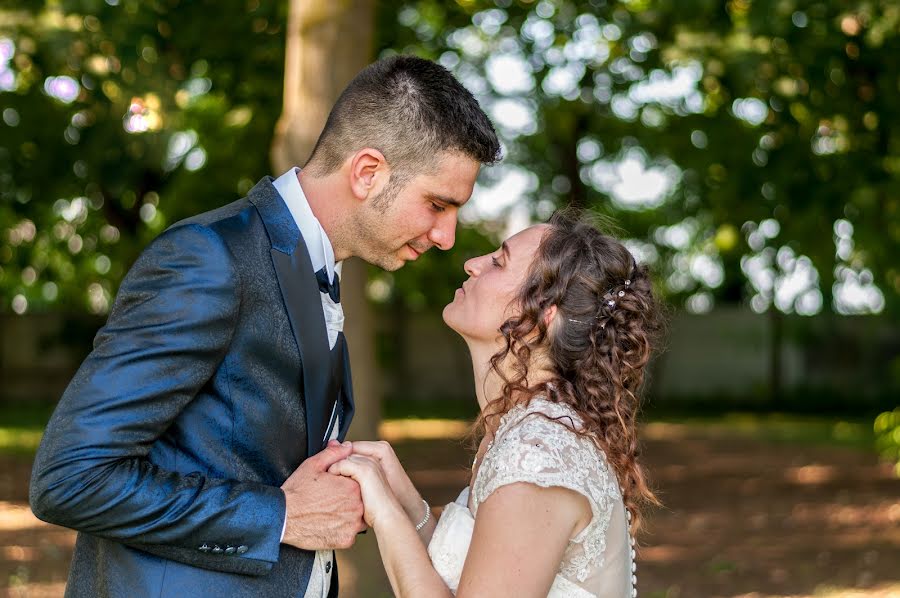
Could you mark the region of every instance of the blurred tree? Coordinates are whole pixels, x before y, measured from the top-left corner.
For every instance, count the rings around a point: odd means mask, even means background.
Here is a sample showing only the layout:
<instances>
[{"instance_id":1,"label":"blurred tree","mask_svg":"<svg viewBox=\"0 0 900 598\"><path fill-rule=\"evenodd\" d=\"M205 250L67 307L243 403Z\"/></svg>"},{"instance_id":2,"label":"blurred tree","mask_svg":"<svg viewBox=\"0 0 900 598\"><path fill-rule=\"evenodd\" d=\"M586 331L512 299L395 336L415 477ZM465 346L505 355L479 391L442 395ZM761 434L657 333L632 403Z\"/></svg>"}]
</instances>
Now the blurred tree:
<instances>
[{"instance_id":1,"label":"blurred tree","mask_svg":"<svg viewBox=\"0 0 900 598\"><path fill-rule=\"evenodd\" d=\"M4 310L57 309L106 313L119 281L146 242L175 220L227 203L245 193L269 168L267 151L280 110L287 7L284 3L151 2L85 1L17 2L15 9L0 9L0 258L0 294Z\"/></svg>"},{"instance_id":2,"label":"blurred tree","mask_svg":"<svg viewBox=\"0 0 900 598\"><path fill-rule=\"evenodd\" d=\"M894 97L900 84L900 6L888 0L840 3L803 0L686 0L676 3L651 0L416 0L378 4L375 45L381 53L414 52L435 58L459 75L492 115L505 142L508 160L485 173L482 188L503 179L510 198L525 194L529 215L544 219L558 206L572 202L614 217L634 254L656 267L664 291L692 312L705 312L717 302L742 303L772 315L777 332L781 313L896 313L900 302L900 271L896 258L900 236L900 130ZM265 155L281 105L287 3L139 2L135 0L30 0L0 10L0 307L18 312L55 307L105 313L118 282L141 247L171 221L235 199L270 169ZM503 230L480 228L460 236L459 250L374 279L370 289L395 314L441 306L464 275L460 264ZM778 381L777 333L773 352L773 390ZM481 216L474 206L464 216L472 222ZM327 83L334 72L323 68L320 81Z\"/></svg>"},{"instance_id":3,"label":"blurred tree","mask_svg":"<svg viewBox=\"0 0 900 598\"><path fill-rule=\"evenodd\" d=\"M433 58L455 71L491 112L505 138L508 158L495 177L516 173L525 178L533 214L542 219L557 206L573 202L612 216L621 224L639 258L655 263L667 291L696 313L710 309L714 301L747 302L757 311L809 314L831 310L841 313L870 313L899 307L900 275L896 258L900 235L900 130L894 97L900 84L900 63L892 58L900 51L900 6L890 1L840 3L780 0L714 2L689 0L683 2L578 0L436 2L419 0L382 13L378 31L383 51L417 52Z\"/></svg>"},{"instance_id":4,"label":"blurred tree","mask_svg":"<svg viewBox=\"0 0 900 598\"><path fill-rule=\"evenodd\" d=\"M716 302L748 302L756 311L865 313L896 309L900 295L898 195L898 111L891 99L897 90L900 10L894 2L731 1L727 3L581 0L462 0L453 3L420 1L382 3L377 10L376 45L382 52L409 51L433 57L455 71L491 111L505 140L508 160L483 181L518 180L534 215L542 219L561 203L576 203L615 217L639 258L654 263L668 293L694 311L706 311ZM268 147L280 101L286 6L282 3L72 1L23 2L0 12L0 281L5 309L23 310L58 305L104 312L117 282L140 247L170 221L237 197L268 169L263 153L245 149ZM410 308L423 299L412 270L398 275L398 299Z\"/></svg>"}]
</instances>

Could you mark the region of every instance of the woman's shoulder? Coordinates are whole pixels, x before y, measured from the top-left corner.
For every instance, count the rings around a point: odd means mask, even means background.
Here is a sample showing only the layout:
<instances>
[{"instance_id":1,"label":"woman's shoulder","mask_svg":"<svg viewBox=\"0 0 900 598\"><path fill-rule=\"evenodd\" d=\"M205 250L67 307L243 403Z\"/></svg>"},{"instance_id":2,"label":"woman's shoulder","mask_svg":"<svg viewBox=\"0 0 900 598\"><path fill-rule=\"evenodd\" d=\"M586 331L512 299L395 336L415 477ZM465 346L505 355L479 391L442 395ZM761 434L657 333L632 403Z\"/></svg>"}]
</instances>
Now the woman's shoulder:
<instances>
[{"instance_id":1,"label":"woman's shoulder","mask_svg":"<svg viewBox=\"0 0 900 598\"><path fill-rule=\"evenodd\" d=\"M525 402L517 404L501 417L496 434L497 439L507 434L528 430L532 431L545 430L568 437L579 436L578 432L584 428L582 419L573 407L564 403L553 402L543 395L538 395Z\"/></svg>"},{"instance_id":2,"label":"woman's shoulder","mask_svg":"<svg viewBox=\"0 0 900 598\"><path fill-rule=\"evenodd\" d=\"M606 497L620 497L616 477L604 453L591 434L584 434L582 419L572 406L551 401L543 397L534 397L526 404L516 405L502 417L493 442L486 455L473 485L474 505L483 502L491 492L503 485L516 482L528 482L543 487L558 486L571 489L587 497L596 514L607 502Z\"/></svg>"},{"instance_id":3,"label":"woman's shoulder","mask_svg":"<svg viewBox=\"0 0 900 598\"><path fill-rule=\"evenodd\" d=\"M584 420L573 406L564 403L554 402L542 395L533 397L529 402L516 405L502 417L494 441L494 451L499 460L508 462L509 458L519 454L539 455L543 468L557 471L573 478L586 481L590 479L603 489L603 493L617 494L618 485L615 474L603 449L591 432L585 429Z\"/></svg>"}]
</instances>

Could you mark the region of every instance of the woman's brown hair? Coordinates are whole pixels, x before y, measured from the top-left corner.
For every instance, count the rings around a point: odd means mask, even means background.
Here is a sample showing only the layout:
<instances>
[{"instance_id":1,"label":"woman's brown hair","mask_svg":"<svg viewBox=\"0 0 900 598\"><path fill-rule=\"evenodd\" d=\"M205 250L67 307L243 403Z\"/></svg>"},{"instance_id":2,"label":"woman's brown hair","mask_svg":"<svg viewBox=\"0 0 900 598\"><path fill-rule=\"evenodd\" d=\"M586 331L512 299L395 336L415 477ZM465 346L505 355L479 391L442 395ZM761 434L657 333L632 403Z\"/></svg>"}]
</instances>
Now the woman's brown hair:
<instances>
[{"instance_id":1,"label":"woman's brown hair","mask_svg":"<svg viewBox=\"0 0 900 598\"><path fill-rule=\"evenodd\" d=\"M506 345L491 358L491 366L504 382L501 396L487 405L475 424L478 432L495 426L495 421L518 403L526 403L539 394L551 401L570 405L583 421L578 433L591 438L604 452L621 485L626 507L633 513L632 528L639 528L641 504L659 504L647 483L639 458L636 422L640 404L639 393L647 363L661 327L661 310L654 296L647 266L637 264L630 252L616 238L603 234L584 212L570 210L554 213L514 303L520 309L500 327ZM538 384L528 384L529 364L537 351L548 361L551 377ZM546 322L546 309L556 305L557 313L549 328Z\"/></svg>"}]
</instances>

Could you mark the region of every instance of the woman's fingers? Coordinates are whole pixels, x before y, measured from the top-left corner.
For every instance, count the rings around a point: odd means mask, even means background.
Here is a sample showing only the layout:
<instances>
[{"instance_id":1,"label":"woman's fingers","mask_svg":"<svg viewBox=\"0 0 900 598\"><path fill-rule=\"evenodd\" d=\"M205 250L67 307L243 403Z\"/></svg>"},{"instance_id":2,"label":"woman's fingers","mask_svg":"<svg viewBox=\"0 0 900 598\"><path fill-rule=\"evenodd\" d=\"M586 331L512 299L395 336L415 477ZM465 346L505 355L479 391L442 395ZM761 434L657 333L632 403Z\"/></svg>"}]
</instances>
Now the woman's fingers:
<instances>
[{"instance_id":1,"label":"woman's fingers","mask_svg":"<svg viewBox=\"0 0 900 598\"><path fill-rule=\"evenodd\" d=\"M359 482L361 477L380 474L380 464L374 459L364 455L351 455L346 458L333 464L328 470L329 473L354 478Z\"/></svg>"},{"instance_id":2,"label":"woman's fingers","mask_svg":"<svg viewBox=\"0 0 900 598\"><path fill-rule=\"evenodd\" d=\"M347 477L356 477L353 475L357 472L356 463L349 462L349 458L336 462L329 467L327 472L336 475L341 475Z\"/></svg>"},{"instance_id":3,"label":"woman's fingers","mask_svg":"<svg viewBox=\"0 0 900 598\"><path fill-rule=\"evenodd\" d=\"M369 457L377 460L380 462L384 460L383 450L378 445L378 443L366 441L359 441L354 444L354 455L359 455Z\"/></svg>"}]
</instances>

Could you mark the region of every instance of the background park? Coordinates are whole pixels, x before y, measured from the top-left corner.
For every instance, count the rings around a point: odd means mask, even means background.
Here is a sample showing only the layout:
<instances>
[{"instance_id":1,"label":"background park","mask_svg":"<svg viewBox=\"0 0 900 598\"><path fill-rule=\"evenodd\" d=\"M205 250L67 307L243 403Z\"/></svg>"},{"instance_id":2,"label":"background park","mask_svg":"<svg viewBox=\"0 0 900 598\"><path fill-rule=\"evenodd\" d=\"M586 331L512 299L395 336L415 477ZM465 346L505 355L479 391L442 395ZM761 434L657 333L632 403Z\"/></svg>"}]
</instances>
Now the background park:
<instances>
[{"instance_id":1,"label":"background park","mask_svg":"<svg viewBox=\"0 0 900 598\"><path fill-rule=\"evenodd\" d=\"M441 323L440 310L464 278L462 262L493 248L506 235L569 204L602 214L641 262L650 264L670 310L668 332L646 388L644 456L664 507L652 511L639 543L638 584L641 595L656 597L900 597L900 89L900 4L893 1L721 0L434 0L404 1L19 0L0 4L0 589L12 596L62 596L75 533L38 522L27 507L31 459L49 415L109 310L119 282L146 243L174 221L237 200L261 177L304 162L337 94L356 72L378 56L412 52L438 61L456 74L489 112L504 143L504 162L483 172L462 220L454 250L430 254L393 275L348 262L342 282L358 409L351 436L390 439L430 503L445 504L466 484L471 451L464 437L476 409L466 348ZM371 533L339 557L343 597L390 596Z\"/></svg>"}]
</instances>

